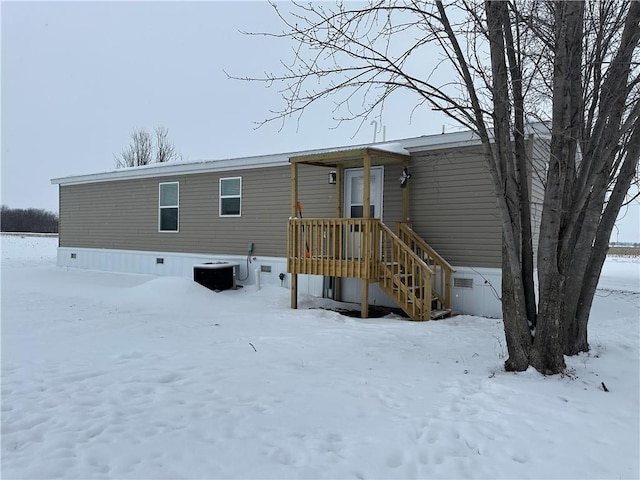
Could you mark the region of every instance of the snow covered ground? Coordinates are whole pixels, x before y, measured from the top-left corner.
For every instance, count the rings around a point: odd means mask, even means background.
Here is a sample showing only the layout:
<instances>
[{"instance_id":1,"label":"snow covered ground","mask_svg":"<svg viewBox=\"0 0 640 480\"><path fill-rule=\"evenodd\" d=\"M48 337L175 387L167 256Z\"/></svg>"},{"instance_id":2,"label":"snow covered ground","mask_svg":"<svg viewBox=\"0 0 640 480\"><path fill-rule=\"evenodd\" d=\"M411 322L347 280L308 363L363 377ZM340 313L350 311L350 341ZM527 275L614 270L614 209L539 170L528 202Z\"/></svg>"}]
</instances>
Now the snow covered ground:
<instances>
[{"instance_id":1,"label":"snow covered ground","mask_svg":"<svg viewBox=\"0 0 640 480\"><path fill-rule=\"evenodd\" d=\"M640 264L637 259L612 258L607 261L590 323L591 353L568 359L569 371L565 376L544 377L532 370L517 375L501 371L506 348L501 323L496 319L462 316L436 322L414 323L393 316L362 321L319 308L328 302L305 298L299 310L288 309L289 290L274 287L214 293L186 279L104 273L55 267L56 238L2 236L2 478L617 478L639 478L640 312Z\"/></svg>"}]
</instances>

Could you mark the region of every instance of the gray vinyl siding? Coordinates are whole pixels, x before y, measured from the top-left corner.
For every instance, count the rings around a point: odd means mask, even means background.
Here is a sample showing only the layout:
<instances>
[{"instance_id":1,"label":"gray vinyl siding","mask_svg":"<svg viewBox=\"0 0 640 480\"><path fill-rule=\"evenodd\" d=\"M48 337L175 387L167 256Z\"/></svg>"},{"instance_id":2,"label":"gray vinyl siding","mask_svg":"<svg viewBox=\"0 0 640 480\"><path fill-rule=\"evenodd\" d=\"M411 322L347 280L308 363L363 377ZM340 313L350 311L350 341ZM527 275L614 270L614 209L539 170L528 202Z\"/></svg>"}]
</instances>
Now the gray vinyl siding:
<instances>
[{"instance_id":1,"label":"gray vinyl siding","mask_svg":"<svg viewBox=\"0 0 640 480\"><path fill-rule=\"evenodd\" d=\"M255 242L255 256L286 256L286 224L291 213L290 170L287 166L236 171L128 180L60 186L60 246L92 248L215 254L245 254L247 242ZM335 215L335 186L327 184L327 169L303 166L299 170L299 187L304 217L323 217ZM158 232L158 195L159 183L179 181L179 232ZM219 217L219 178L242 176L242 217Z\"/></svg>"},{"instance_id":2,"label":"gray vinyl siding","mask_svg":"<svg viewBox=\"0 0 640 480\"><path fill-rule=\"evenodd\" d=\"M336 184L328 184L328 175L331 170L326 167L321 167L306 165L298 165L298 200L301 202L303 218L334 218L336 215ZM285 180L286 184L283 195L286 197L288 212L286 218L288 219L290 215L291 189L290 168L285 168ZM286 233L286 221L284 227Z\"/></svg>"},{"instance_id":3,"label":"gray vinyl siding","mask_svg":"<svg viewBox=\"0 0 640 480\"><path fill-rule=\"evenodd\" d=\"M468 147L419 153L413 152L410 167L411 178L410 183L410 219L416 232L421 236L452 265L500 268L501 264L501 226L495 195L481 147Z\"/></svg>"},{"instance_id":4,"label":"gray vinyl siding","mask_svg":"<svg viewBox=\"0 0 640 480\"><path fill-rule=\"evenodd\" d=\"M245 255L247 243L254 242L256 256L286 256L286 225L291 213L291 169L288 165L222 172L200 173L76 184L60 184L60 206L59 243L61 247L69 247L195 253L215 255ZM409 170L412 175L409 185L409 216L415 230L452 265L500 268L501 264L501 225L493 188L481 147L474 146L416 152L412 152ZM298 165L298 190L304 218L335 218L336 185L328 184L329 168ZM399 184L402 165L386 165L384 169L383 220L392 230L402 214L402 190ZM179 181L179 232L158 232L158 205L159 183ZM548 157L548 144L535 138L532 149L533 166L531 188L535 246L538 237L544 178L541 166ZM241 217L219 217L219 178L242 177Z\"/></svg>"},{"instance_id":5,"label":"gray vinyl siding","mask_svg":"<svg viewBox=\"0 0 640 480\"><path fill-rule=\"evenodd\" d=\"M396 222L402 221L402 191L399 180L402 172L402 166L393 164L384 166L383 199L383 222L394 231Z\"/></svg>"},{"instance_id":6,"label":"gray vinyl siding","mask_svg":"<svg viewBox=\"0 0 640 480\"><path fill-rule=\"evenodd\" d=\"M544 187L546 180L546 167L548 164L550 153L550 140L537 137L533 140L532 146L531 179L531 206L532 226L533 244L535 256L537 260L537 249L539 240L540 226L544 197Z\"/></svg>"}]
</instances>

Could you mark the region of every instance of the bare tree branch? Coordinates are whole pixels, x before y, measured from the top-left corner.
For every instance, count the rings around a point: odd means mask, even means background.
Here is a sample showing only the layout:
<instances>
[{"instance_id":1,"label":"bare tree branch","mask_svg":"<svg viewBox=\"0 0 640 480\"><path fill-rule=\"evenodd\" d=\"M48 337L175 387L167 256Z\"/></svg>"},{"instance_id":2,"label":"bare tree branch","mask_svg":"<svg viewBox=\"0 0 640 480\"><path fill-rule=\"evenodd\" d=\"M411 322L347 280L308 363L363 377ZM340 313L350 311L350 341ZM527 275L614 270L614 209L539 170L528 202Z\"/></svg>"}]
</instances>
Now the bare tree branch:
<instances>
[{"instance_id":1,"label":"bare tree branch","mask_svg":"<svg viewBox=\"0 0 640 480\"><path fill-rule=\"evenodd\" d=\"M172 161L177 158L177 154L173 145L168 141L168 129L163 126L157 126L155 129L155 161L158 163L162 163Z\"/></svg>"},{"instance_id":2,"label":"bare tree branch","mask_svg":"<svg viewBox=\"0 0 640 480\"><path fill-rule=\"evenodd\" d=\"M168 129L162 125L155 128L155 144L150 134L145 129L135 129L131 134L131 141L129 145L122 150L120 156L115 156L116 168L136 167L150 164L154 162L161 163L175 160L179 157L174 147L168 140Z\"/></svg>"},{"instance_id":3,"label":"bare tree branch","mask_svg":"<svg viewBox=\"0 0 640 480\"><path fill-rule=\"evenodd\" d=\"M131 135L131 141L129 145L123 149L119 157L116 157L116 164L117 168L136 167L146 165L152 162L153 156L153 144L151 136L146 130L140 129L135 129Z\"/></svg>"},{"instance_id":4,"label":"bare tree branch","mask_svg":"<svg viewBox=\"0 0 640 480\"><path fill-rule=\"evenodd\" d=\"M503 315L510 357L506 365L511 369L525 369L531 364L544 373L556 373L564 367L563 353L574 354L588 349L586 330L589 309L615 218L637 173L640 106L640 2L609 0L583 2L462 0L457 1L371 0L365 5L293 2L290 9L271 3L284 28L281 33L249 33L292 42L292 58L281 62L281 71L256 77L227 74L230 78L276 86L284 102L282 108L272 110L258 126L295 117L298 122L310 105L332 98L335 125L354 120L361 125L369 116L378 115L398 90L414 93L416 101L408 116L421 106L433 108L476 133L481 140L499 207L503 233ZM525 121L551 120L551 154L543 173L526 163L531 160L526 150ZM531 281L533 263L531 205L528 183L531 175L538 176L545 189L538 253L539 290L537 299ZM539 310L535 335L522 327L522 317L534 324L536 301ZM538 146L537 155L545 148Z\"/></svg>"}]
</instances>

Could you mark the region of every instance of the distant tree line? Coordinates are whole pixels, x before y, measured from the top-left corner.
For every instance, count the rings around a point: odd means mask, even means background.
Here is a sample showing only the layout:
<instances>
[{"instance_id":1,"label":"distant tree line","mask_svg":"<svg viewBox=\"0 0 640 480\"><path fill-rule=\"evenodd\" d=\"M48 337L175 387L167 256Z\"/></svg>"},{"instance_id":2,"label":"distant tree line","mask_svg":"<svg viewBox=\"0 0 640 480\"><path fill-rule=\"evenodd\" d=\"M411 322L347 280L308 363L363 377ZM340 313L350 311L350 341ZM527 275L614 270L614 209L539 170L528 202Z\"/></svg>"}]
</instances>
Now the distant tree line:
<instances>
[{"instance_id":1,"label":"distant tree line","mask_svg":"<svg viewBox=\"0 0 640 480\"><path fill-rule=\"evenodd\" d=\"M2 232L24 232L47 233L58 233L58 214L41 209L30 208L26 209L18 209L10 208L2 204L0 215L0 228Z\"/></svg>"}]
</instances>

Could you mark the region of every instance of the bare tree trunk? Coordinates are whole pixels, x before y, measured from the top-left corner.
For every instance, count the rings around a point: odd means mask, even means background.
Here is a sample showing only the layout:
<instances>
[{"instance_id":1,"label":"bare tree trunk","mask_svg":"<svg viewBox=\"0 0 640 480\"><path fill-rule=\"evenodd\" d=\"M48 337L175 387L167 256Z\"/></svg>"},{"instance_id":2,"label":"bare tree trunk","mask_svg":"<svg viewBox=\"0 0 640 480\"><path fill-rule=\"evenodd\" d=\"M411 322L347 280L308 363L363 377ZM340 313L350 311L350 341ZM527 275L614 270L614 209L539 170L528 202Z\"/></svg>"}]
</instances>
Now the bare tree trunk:
<instances>
[{"instance_id":1,"label":"bare tree trunk","mask_svg":"<svg viewBox=\"0 0 640 480\"><path fill-rule=\"evenodd\" d=\"M638 114L637 98L635 109L622 125L624 111L628 108L630 64L633 60L633 54L640 40L640 2L630 4L621 38L621 47L612 62L602 87L602 99L592 131L584 131L583 136L583 154L580 176L575 187L568 220L571 224L564 235L562 249L570 259L567 271L568 280L563 303L564 343L565 354L572 355L588 350L587 323L600 272L605 259L609 240L616 218L637 167L640 144L640 133L637 126ZM626 152L620 153L620 142L626 136ZM615 186L607 201L607 190L615 179Z\"/></svg>"},{"instance_id":2,"label":"bare tree trunk","mask_svg":"<svg viewBox=\"0 0 640 480\"><path fill-rule=\"evenodd\" d=\"M530 193L528 186L527 170L526 161L527 161L525 152L526 148L523 134L524 132L524 124L519 125L514 133L515 141L515 152L519 189L521 237L521 254L523 287L525 292L526 310L526 315L531 328L535 328L537 321L536 297L535 293L534 274L533 233L532 234Z\"/></svg>"},{"instance_id":3,"label":"bare tree trunk","mask_svg":"<svg viewBox=\"0 0 640 480\"><path fill-rule=\"evenodd\" d=\"M523 108L519 68L515 56L507 3L498 1L487 1L485 5L487 17L487 32L490 44L493 86L492 95L494 110L494 132L496 153L488 157L491 171L496 171L494 183L502 186L505 202L501 209L503 213L503 259L502 300L503 320L509 357L505 363L505 369L509 371L523 371L529 367L529 353L532 341L530 328L535 322L535 295L533 285L532 238L529 205L529 195L526 176ZM511 129L511 114L513 110L516 128ZM511 90L519 92L511 98L509 86L511 77ZM507 67L507 54L511 65ZM501 195L500 189L496 189L496 194ZM531 260L526 259L526 255L531 255ZM516 141L512 142L512 132Z\"/></svg>"},{"instance_id":4,"label":"bare tree trunk","mask_svg":"<svg viewBox=\"0 0 640 480\"><path fill-rule=\"evenodd\" d=\"M577 297L576 307L571 316L566 319L567 329L571 334L565 337L565 355L572 355L589 350L587 328L589 316L601 271L608 249L608 242L616 219L632 180L637 171L640 154L640 127L636 122L623 164L618 174L614 188L608 200L606 209L602 215L588 261L584 268L582 287Z\"/></svg>"},{"instance_id":5,"label":"bare tree trunk","mask_svg":"<svg viewBox=\"0 0 640 480\"><path fill-rule=\"evenodd\" d=\"M563 305L567 280L566 272L571 254L563 255L560 238L567 227L565 211L570 198L575 177L576 156L583 109L581 75L584 6L584 2L556 2L556 29L553 89L553 111L551 157L548 172L541 223L538 255L539 301L538 319L531 358L533 367L545 374L556 374L565 368L563 342Z\"/></svg>"},{"instance_id":6,"label":"bare tree trunk","mask_svg":"<svg viewBox=\"0 0 640 480\"><path fill-rule=\"evenodd\" d=\"M519 302L515 282L517 281L511 274L511 270L508 259L509 255L507 242L503 240L502 301L503 323L508 354L508 358L505 362L505 370L510 371L525 371L529 366L530 362L529 358L532 341L532 339L526 312L526 306L524 302Z\"/></svg>"},{"instance_id":7,"label":"bare tree trunk","mask_svg":"<svg viewBox=\"0 0 640 480\"><path fill-rule=\"evenodd\" d=\"M560 260L558 256L558 237L561 221L561 212L563 179L561 175L561 167L557 152L551 159L546 189L540 233L538 256L539 293L538 318L530 363L540 372L546 374L553 374L561 371L565 368L561 338L562 330L561 301L563 293L564 282L559 269ZM552 152L561 146L552 147Z\"/></svg>"},{"instance_id":8,"label":"bare tree trunk","mask_svg":"<svg viewBox=\"0 0 640 480\"><path fill-rule=\"evenodd\" d=\"M533 240L531 221L531 202L528 184L527 161L524 126L524 99L522 89L522 75L521 66L516 54L517 50L512 33L507 2L499 2L502 10L502 26L505 37L506 54L508 59L513 99L514 121L513 137L515 161L514 163L518 182L521 235L521 246L522 278L525 297L527 318L531 327L535 327L537 314L534 279Z\"/></svg>"}]
</instances>

